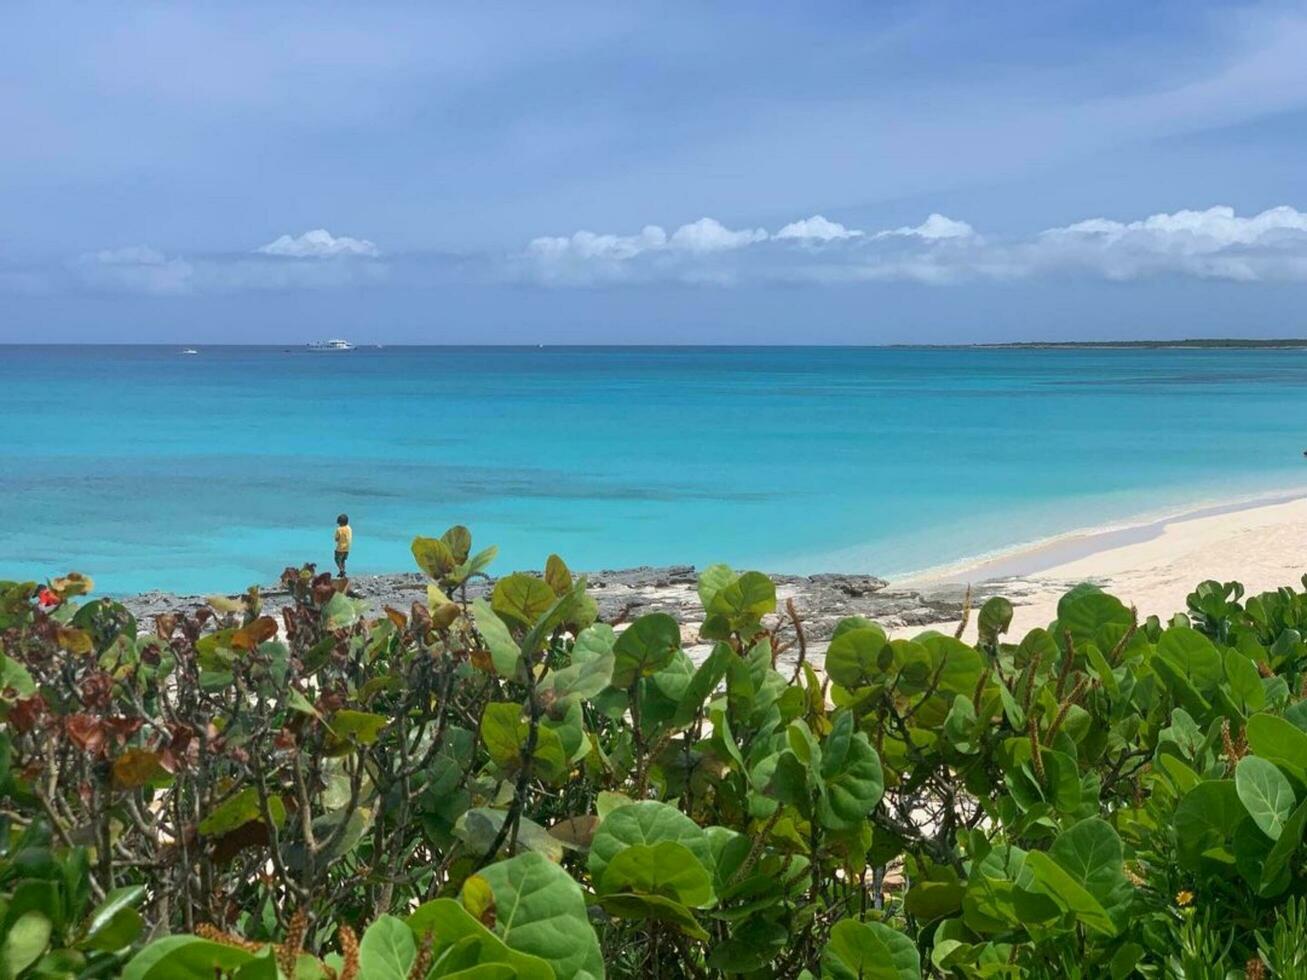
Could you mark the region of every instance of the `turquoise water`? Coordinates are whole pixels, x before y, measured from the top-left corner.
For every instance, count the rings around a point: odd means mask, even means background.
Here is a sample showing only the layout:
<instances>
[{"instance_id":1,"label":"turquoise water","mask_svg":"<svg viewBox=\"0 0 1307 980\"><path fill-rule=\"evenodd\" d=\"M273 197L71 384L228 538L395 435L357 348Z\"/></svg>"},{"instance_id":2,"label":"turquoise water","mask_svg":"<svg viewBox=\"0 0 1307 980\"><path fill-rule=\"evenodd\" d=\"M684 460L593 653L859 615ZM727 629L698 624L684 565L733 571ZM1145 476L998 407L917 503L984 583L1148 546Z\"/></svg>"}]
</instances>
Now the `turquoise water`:
<instances>
[{"instance_id":1,"label":"turquoise water","mask_svg":"<svg viewBox=\"0 0 1307 980\"><path fill-rule=\"evenodd\" d=\"M496 571L539 565L556 549L577 569L714 560L784 571L853 570L895 574L1153 511L1307 485L1307 351L974 350L791 348L388 348L329 355L277 348L204 348L198 357L159 347L0 348L0 577L40 578L75 568L95 576L101 591L234 589L274 579L284 565L313 560L329 568L334 515L347 510L355 530L354 572L410 570L409 538L465 522L479 544L501 545Z\"/></svg>"}]
</instances>

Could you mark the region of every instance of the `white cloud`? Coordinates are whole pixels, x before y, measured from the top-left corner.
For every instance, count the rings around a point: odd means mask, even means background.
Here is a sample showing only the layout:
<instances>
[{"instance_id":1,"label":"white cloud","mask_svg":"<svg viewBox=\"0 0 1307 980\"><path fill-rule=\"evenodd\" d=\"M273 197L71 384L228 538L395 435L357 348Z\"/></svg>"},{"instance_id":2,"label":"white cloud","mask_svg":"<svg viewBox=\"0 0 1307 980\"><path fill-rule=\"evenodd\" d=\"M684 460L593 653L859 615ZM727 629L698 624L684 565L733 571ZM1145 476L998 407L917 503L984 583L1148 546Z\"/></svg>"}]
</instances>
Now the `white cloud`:
<instances>
[{"instance_id":1,"label":"white cloud","mask_svg":"<svg viewBox=\"0 0 1307 980\"><path fill-rule=\"evenodd\" d=\"M550 258L573 254L584 259L628 259L643 252L664 247L667 242L667 235L661 227L648 224L638 235L622 236L610 234L596 234L586 230L579 231L568 237L543 237L534 239L528 246L528 251L543 257Z\"/></svg>"},{"instance_id":2,"label":"white cloud","mask_svg":"<svg viewBox=\"0 0 1307 980\"><path fill-rule=\"evenodd\" d=\"M578 284L667 281L730 284L764 281L827 283L858 281L903 281L944 284L978 280L1003 281L1047 275L1070 275L1116 280L1168 275L1242 282L1307 281L1307 213L1286 205L1249 216L1241 216L1227 205L1200 210L1182 210L1129 221L1095 217L1023 238L989 241L966 222L932 212L922 223L865 234L817 215L786 224L773 235L763 229L732 231L709 217L682 227L668 237L655 225L632 237L579 232L568 238L536 239L513 270L518 275L544 282Z\"/></svg>"},{"instance_id":3,"label":"white cloud","mask_svg":"<svg viewBox=\"0 0 1307 980\"><path fill-rule=\"evenodd\" d=\"M1111 279L1128 279L1167 273L1237 281L1300 281L1307 277L1307 214L1288 206L1275 207L1249 217L1240 217L1229 205L1156 214L1140 220L1125 222L1099 217L1044 231L1028 249L1033 267L1056 266L1094 270Z\"/></svg>"},{"instance_id":4,"label":"white cloud","mask_svg":"<svg viewBox=\"0 0 1307 980\"><path fill-rule=\"evenodd\" d=\"M647 225L636 235L599 234L585 229L568 236L546 236L533 239L519 258L512 263L518 273L528 278L551 283L586 284L601 282L637 281L662 276L697 282L724 282L722 270L700 264L715 256L766 241L769 236L765 229L731 230L713 218L706 217L681 226L669 235L660 225Z\"/></svg>"},{"instance_id":5,"label":"white cloud","mask_svg":"<svg viewBox=\"0 0 1307 980\"><path fill-rule=\"evenodd\" d=\"M952 281L963 276L955 259L939 260L932 253L941 248L959 249L959 243L978 244L980 240L969 224L932 213L921 225L869 234L816 215L785 224L773 235L763 228L731 229L709 216L679 227L668 236L659 225L647 225L640 234L627 236L580 231L568 236L534 238L513 264L514 273L539 282L580 285L667 280L694 283L735 284L750 280L811 281L823 282L854 279L896 278L930 282Z\"/></svg>"},{"instance_id":6,"label":"white cloud","mask_svg":"<svg viewBox=\"0 0 1307 980\"><path fill-rule=\"evenodd\" d=\"M326 258L344 256L378 257L381 253L372 241L344 236L332 236L326 229L316 229L304 233L297 237L284 234L274 241L259 247L254 251L267 255L296 258Z\"/></svg>"},{"instance_id":7,"label":"white cloud","mask_svg":"<svg viewBox=\"0 0 1307 980\"><path fill-rule=\"evenodd\" d=\"M670 247L700 253L730 250L763 241L768 238L768 233L762 228L735 231L728 229L715 219L704 217L695 222L681 226L673 233L668 243Z\"/></svg>"},{"instance_id":8,"label":"white cloud","mask_svg":"<svg viewBox=\"0 0 1307 980\"><path fill-rule=\"evenodd\" d=\"M968 223L951 219L938 213L931 213L923 223L917 226L905 226L877 233L876 238L895 237L915 237L931 241L971 237L975 235L974 229Z\"/></svg>"},{"instance_id":9,"label":"white cloud","mask_svg":"<svg viewBox=\"0 0 1307 980\"><path fill-rule=\"evenodd\" d=\"M786 239L813 240L826 242L863 236L863 232L851 229L837 222L833 222L819 214L811 217L792 222L784 226L773 236L777 239Z\"/></svg>"},{"instance_id":10,"label":"white cloud","mask_svg":"<svg viewBox=\"0 0 1307 980\"><path fill-rule=\"evenodd\" d=\"M1103 218L1094 218L1043 232L1044 236L1080 236L1097 239L1104 244L1114 244L1128 240L1137 245L1154 249L1175 250L1191 254L1215 252L1233 246L1253 246L1307 233L1307 215L1287 206L1274 207L1251 217L1239 217L1230 206L1214 206L1203 211L1183 210L1171 214L1159 213L1142 220L1125 223Z\"/></svg>"}]
</instances>

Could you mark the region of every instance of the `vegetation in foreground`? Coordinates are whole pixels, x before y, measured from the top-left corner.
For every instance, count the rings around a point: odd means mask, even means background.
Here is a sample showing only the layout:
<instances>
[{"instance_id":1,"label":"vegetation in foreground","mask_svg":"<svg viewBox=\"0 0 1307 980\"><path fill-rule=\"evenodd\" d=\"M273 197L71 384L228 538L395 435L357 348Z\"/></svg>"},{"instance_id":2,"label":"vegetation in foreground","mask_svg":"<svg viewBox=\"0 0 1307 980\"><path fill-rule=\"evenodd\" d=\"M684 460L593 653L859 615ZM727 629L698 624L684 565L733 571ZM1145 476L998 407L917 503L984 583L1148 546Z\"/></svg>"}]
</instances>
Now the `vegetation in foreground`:
<instances>
[{"instance_id":1,"label":"vegetation in foreground","mask_svg":"<svg viewBox=\"0 0 1307 980\"><path fill-rule=\"evenodd\" d=\"M1137 622L1131 608L1089 586L1066 594L1053 624L1009 643L1010 604L991 598L978 612L978 643L934 632L892 641L871 621L841 622L820 674L807 662L801 610L780 609L769 578L712 566L699 581L711 656L693 664L671 617L652 613L625 625L600 623L584 585L553 555L542 574L502 577L488 599L467 603L463 586L488 566L494 549L473 554L466 529L413 542L417 563L430 578L429 601L369 623L339 583L309 567L284 573L295 600L273 620L256 590L185 617L162 617L148 635L114 601L90 601L85 577L0 585L0 978L77 977L403 980L407 978L794 977L1307 977L1307 700L1307 593L1286 589L1245 599L1240 585L1203 582L1173 620Z\"/></svg>"}]
</instances>

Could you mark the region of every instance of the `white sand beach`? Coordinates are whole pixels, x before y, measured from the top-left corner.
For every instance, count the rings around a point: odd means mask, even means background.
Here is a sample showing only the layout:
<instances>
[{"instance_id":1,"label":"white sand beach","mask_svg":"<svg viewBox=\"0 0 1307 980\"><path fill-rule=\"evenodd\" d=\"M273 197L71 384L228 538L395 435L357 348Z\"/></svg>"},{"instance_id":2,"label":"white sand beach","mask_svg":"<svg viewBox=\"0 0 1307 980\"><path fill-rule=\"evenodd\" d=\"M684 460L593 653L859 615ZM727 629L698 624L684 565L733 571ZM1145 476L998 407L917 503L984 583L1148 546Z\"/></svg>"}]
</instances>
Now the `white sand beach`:
<instances>
[{"instance_id":1,"label":"white sand beach","mask_svg":"<svg viewBox=\"0 0 1307 980\"><path fill-rule=\"evenodd\" d=\"M1242 581L1249 595L1286 585L1301 587L1300 580L1307 568L1307 495L1253 503L1210 507L1139 526L1071 536L985 560L894 581L891 586L925 591L968 583L990 583L986 590L1005 594L1016 606L1011 632L1017 635L1055 619L1057 599L1069 588L1080 582L1092 581L1138 609L1141 618L1153 614L1165 616L1185 609L1185 598L1197 583L1206 579ZM896 635L913 635L921 627L906 627L894 631Z\"/></svg>"}]
</instances>

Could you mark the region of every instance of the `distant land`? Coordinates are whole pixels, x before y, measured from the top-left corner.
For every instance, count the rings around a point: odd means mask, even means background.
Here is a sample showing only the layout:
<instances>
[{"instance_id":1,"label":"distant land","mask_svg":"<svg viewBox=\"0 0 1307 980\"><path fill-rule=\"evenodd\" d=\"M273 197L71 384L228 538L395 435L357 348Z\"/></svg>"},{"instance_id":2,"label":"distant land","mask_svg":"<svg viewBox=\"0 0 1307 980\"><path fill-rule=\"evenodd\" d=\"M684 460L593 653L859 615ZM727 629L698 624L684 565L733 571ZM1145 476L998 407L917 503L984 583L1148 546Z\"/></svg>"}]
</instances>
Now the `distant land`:
<instances>
[{"instance_id":1,"label":"distant land","mask_svg":"<svg viewBox=\"0 0 1307 980\"><path fill-rule=\"evenodd\" d=\"M1093 349L1136 348L1153 349L1180 348L1245 349L1307 349L1307 339L1259 339L1215 338L1211 339L1086 341L1034 341L961 345L976 348Z\"/></svg>"}]
</instances>

